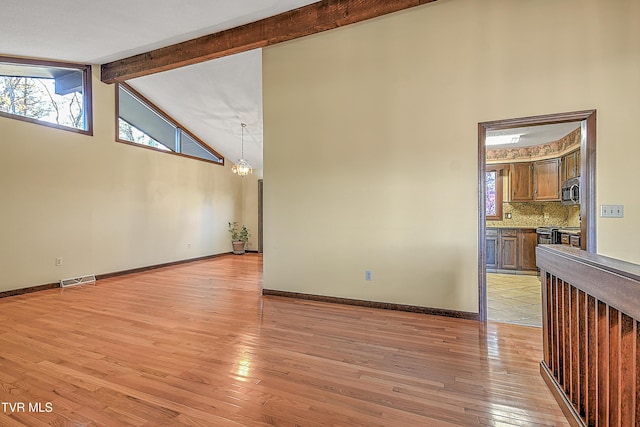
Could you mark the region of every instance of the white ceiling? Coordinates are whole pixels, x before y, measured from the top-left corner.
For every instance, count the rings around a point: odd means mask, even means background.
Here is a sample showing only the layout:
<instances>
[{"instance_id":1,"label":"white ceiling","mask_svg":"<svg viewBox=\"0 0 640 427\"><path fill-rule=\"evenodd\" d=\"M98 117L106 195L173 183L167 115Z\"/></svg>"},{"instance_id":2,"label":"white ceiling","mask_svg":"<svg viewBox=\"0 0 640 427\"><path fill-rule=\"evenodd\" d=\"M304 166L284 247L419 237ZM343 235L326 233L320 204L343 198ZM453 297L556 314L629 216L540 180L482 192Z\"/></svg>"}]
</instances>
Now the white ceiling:
<instances>
[{"instance_id":1,"label":"white ceiling","mask_svg":"<svg viewBox=\"0 0 640 427\"><path fill-rule=\"evenodd\" d=\"M566 122L568 123L551 124L499 130L487 131L487 137L491 136L510 135L520 135L519 143L515 144L491 145L488 149L512 148L533 146L547 143L557 141L578 128L582 124L579 122Z\"/></svg>"},{"instance_id":2,"label":"white ceiling","mask_svg":"<svg viewBox=\"0 0 640 427\"><path fill-rule=\"evenodd\" d=\"M102 64L248 23L316 2L317 0L171 0L111 0L97 1L75 0L2 0L2 24L0 28L0 55L29 57L90 64ZM257 169L262 168L262 109L261 86L261 51L258 50L136 79L128 83L196 134L229 160L235 162L240 156L240 122L248 123L245 132L245 158Z\"/></svg>"},{"instance_id":3,"label":"white ceiling","mask_svg":"<svg viewBox=\"0 0 640 427\"><path fill-rule=\"evenodd\" d=\"M244 133L244 158L256 169L262 169L262 62L261 50L257 49L235 55L130 80L129 84L167 112L175 119L201 138L230 161L235 163L241 155L242 122L247 124Z\"/></svg>"}]
</instances>

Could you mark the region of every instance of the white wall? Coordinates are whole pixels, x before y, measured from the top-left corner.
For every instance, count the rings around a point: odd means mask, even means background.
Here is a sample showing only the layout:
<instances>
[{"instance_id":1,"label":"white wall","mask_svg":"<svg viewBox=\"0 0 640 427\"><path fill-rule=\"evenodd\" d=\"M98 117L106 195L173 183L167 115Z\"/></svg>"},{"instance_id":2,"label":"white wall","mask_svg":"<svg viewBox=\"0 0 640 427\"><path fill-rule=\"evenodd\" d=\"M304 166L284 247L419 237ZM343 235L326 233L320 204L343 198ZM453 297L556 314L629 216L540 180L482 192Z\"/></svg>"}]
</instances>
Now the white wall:
<instances>
[{"instance_id":1,"label":"white wall","mask_svg":"<svg viewBox=\"0 0 640 427\"><path fill-rule=\"evenodd\" d=\"M99 82L99 67L94 67L93 85L94 129L93 137L0 117L0 137L3 151L0 157L0 291L56 282L62 278L94 273L102 274L231 251L227 221L242 218L242 181L230 171L230 162L224 167L191 159L164 154L115 142L115 103L114 86ZM63 257L63 266L55 267L55 257Z\"/></svg>"},{"instance_id":2,"label":"white wall","mask_svg":"<svg viewBox=\"0 0 640 427\"><path fill-rule=\"evenodd\" d=\"M640 263L640 194L621 184L638 181L636 162L640 155L636 123L640 113L640 2L633 0L611 2L604 0L522 1L518 0L441 0L435 3L267 48L263 52L265 183L265 288L281 290L477 312L478 238L477 122L597 108L597 203L625 204L625 219L598 219L598 253ZM373 269L373 282L365 282L365 269Z\"/></svg>"}]
</instances>

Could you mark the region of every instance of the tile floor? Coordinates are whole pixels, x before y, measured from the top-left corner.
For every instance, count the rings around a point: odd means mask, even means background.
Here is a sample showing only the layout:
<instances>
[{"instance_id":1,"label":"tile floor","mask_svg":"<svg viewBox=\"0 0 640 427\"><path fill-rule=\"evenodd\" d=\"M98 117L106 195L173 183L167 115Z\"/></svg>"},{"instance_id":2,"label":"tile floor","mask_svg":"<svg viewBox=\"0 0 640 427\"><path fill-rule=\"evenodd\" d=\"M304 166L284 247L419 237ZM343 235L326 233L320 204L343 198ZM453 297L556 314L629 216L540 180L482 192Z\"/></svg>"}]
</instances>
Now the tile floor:
<instances>
[{"instance_id":1,"label":"tile floor","mask_svg":"<svg viewBox=\"0 0 640 427\"><path fill-rule=\"evenodd\" d=\"M541 327L542 323L540 282L537 276L506 274L487 273L487 316L490 321Z\"/></svg>"}]
</instances>

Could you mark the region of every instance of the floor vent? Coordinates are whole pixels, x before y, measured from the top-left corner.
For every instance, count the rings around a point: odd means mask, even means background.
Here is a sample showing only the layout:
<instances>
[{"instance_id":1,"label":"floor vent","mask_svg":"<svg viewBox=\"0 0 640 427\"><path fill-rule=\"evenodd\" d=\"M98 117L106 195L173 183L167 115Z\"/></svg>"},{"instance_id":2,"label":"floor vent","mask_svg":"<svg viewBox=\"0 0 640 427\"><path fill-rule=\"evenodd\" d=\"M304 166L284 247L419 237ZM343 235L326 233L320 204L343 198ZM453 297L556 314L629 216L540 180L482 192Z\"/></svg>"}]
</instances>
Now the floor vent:
<instances>
[{"instance_id":1,"label":"floor vent","mask_svg":"<svg viewBox=\"0 0 640 427\"><path fill-rule=\"evenodd\" d=\"M61 287L66 287L84 284L91 283L95 283L96 281L95 275L87 275L83 276L74 278L62 279L60 282Z\"/></svg>"}]
</instances>

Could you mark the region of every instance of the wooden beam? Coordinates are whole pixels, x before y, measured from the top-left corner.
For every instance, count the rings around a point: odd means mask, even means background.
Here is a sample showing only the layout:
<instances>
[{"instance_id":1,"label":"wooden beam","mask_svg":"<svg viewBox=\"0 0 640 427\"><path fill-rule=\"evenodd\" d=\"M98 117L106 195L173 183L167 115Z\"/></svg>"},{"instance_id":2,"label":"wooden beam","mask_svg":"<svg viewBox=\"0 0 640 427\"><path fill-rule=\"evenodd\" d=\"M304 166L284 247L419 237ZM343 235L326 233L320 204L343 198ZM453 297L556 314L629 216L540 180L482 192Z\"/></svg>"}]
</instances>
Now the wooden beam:
<instances>
[{"instance_id":1,"label":"wooden beam","mask_svg":"<svg viewBox=\"0 0 640 427\"><path fill-rule=\"evenodd\" d=\"M106 83L122 82L130 79L177 68L279 43L362 21L409 8L432 2L437 0L325 0L267 18L248 24L133 56L101 65L101 80Z\"/></svg>"}]
</instances>

